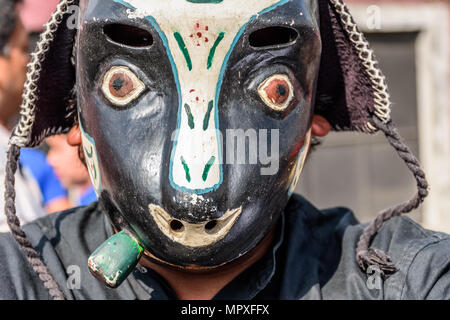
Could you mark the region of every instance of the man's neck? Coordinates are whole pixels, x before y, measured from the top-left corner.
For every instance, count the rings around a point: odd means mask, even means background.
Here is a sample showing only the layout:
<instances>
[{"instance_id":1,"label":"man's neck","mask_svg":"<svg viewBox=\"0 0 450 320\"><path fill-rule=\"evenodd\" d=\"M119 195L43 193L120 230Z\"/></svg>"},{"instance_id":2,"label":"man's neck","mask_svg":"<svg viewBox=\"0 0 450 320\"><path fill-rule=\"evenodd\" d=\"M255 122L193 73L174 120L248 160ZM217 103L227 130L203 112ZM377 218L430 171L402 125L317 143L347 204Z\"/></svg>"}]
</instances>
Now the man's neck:
<instances>
[{"instance_id":1,"label":"man's neck","mask_svg":"<svg viewBox=\"0 0 450 320\"><path fill-rule=\"evenodd\" d=\"M204 272L186 271L157 264L152 262L144 257L140 262L140 264L155 271L165 279L175 292L177 296L180 300L210 300L223 288L239 275L263 257L270 248L274 238L276 228L274 228L255 248L245 255L234 262L219 268Z\"/></svg>"}]
</instances>

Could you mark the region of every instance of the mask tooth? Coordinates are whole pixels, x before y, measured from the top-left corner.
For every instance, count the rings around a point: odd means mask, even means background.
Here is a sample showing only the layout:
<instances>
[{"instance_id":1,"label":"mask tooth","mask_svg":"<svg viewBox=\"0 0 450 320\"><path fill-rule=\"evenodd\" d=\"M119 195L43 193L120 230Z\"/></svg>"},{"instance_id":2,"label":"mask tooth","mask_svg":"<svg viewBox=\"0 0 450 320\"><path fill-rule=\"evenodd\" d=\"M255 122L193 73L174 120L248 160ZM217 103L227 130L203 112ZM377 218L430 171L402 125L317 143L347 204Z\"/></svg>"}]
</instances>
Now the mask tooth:
<instances>
[{"instance_id":1,"label":"mask tooth","mask_svg":"<svg viewBox=\"0 0 450 320\"><path fill-rule=\"evenodd\" d=\"M144 250L135 239L130 234L125 231L121 231L111 237L100 246L89 258L88 263L90 271L93 275L107 286L111 288L117 288L128 276L136 266L142 256Z\"/></svg>"}]
</instances>

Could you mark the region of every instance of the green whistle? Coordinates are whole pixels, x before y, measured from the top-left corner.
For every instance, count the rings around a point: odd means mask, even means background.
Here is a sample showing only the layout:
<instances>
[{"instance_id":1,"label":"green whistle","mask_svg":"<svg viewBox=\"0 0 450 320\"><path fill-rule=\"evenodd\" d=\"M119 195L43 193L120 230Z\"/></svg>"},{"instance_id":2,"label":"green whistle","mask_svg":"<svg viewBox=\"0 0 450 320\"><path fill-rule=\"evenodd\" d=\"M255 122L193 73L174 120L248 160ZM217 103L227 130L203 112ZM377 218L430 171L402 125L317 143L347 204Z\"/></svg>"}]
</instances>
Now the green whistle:
<instances>
[{"instance_id":1,"label":"green whistle","mask_svg":"<svg viewBox=\"0 0 450 320\"><path fill-rule=\"evenodd\" d=\"M110 288L117 288L124 281L137 265L142 255L144 250L134 238L125 231L121 231L111 237L100 246L89 258L88 263L90 272L98 279Z\"/></svg>"}]
</instances>

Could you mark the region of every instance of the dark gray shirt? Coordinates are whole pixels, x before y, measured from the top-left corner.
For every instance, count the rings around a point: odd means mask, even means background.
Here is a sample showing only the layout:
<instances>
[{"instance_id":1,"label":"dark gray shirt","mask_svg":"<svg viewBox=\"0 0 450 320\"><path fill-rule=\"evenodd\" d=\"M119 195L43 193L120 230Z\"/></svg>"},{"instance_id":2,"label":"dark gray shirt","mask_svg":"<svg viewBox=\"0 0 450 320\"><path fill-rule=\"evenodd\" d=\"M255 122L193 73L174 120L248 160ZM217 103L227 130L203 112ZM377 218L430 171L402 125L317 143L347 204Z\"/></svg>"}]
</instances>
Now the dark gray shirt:
<instances>
[{"instance_id":1,"label":"dark gray shirt","mask_svg":"<svg viewBox=\"0 0 450 320\"><path fill-rule=\"evenodd\" d=\"M271 248L264 257L236 278L216 295L215 299L376 299L450 299L450 235L425 230L407 217L397 217L386 223L374 239L372 246L383 250L388 253L396 264L398 271L386 280L382 280L375 269L362 273L355 261L355 247L364 227L358 223L352 212L344 208L336 208L320 211L300 196L295 195L291 199L282 216L277 228L277 236ZM34 247L40 252L46 264L68 299L177 299L176 295L164 279L150 269L138 266L123 284L117 289L108 289L89 273L87 263L90 254L111 235L111 230L98 202L87 207L74 209L46 217L25 226L25 230ZM9 234L0 234L0 299L49 299L48 292L29 265L17 245Z\"/></svg>"}]
</instances>

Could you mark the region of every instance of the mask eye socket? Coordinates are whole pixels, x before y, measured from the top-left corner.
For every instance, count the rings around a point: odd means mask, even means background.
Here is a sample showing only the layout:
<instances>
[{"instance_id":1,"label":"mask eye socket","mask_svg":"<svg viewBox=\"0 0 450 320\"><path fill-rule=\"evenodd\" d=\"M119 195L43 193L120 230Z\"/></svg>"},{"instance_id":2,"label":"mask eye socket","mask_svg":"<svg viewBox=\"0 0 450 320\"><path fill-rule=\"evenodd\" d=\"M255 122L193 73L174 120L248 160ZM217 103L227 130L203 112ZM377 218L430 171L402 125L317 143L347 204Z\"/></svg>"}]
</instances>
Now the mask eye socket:
<instances>
[{"instance_id":1,"label":"mask eye socket","mask_svg":"<svg viewBox=\"0 0 450 320\"><path fill-rule=\"evenodd\" d=\"M103 93L108 100L112 103L117 106L124 106L128 104L137 98L142 93L146 86L138 78L129 68L122 66L118 66L110 69L106 74L103 81L102 89Z\"/></svg>"},{"instance_id":2,"label":"mask eye socket","mask_svg":"<svg viewBox=\"0 0 450 320\"><path fill-rule=\"evenodd\" d=\"M292 84L288 76L283 74L276 74L271 76L261 83L258 89L258 93L260 97L267 106L276 111L283 111L288 108L292 101L294 97L294 89Z\"/></svg>"}]
</instances>

